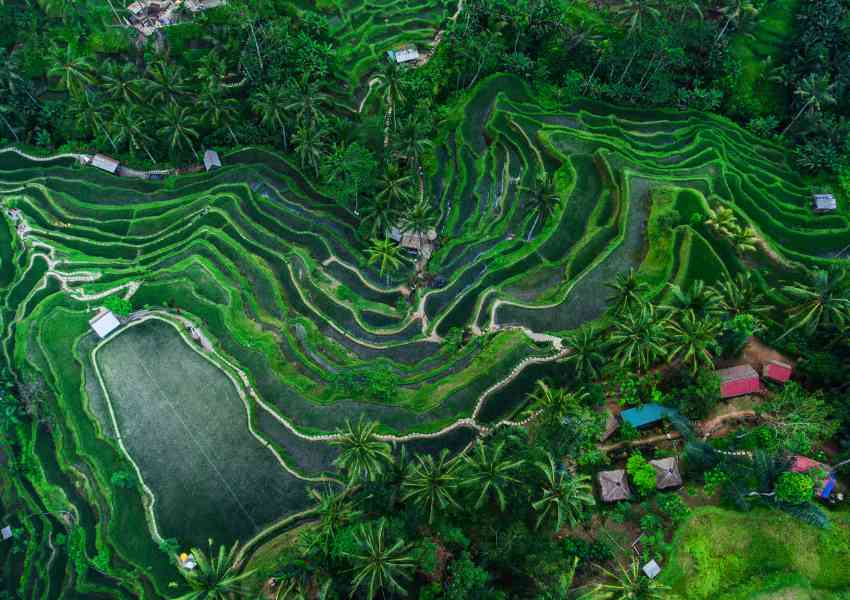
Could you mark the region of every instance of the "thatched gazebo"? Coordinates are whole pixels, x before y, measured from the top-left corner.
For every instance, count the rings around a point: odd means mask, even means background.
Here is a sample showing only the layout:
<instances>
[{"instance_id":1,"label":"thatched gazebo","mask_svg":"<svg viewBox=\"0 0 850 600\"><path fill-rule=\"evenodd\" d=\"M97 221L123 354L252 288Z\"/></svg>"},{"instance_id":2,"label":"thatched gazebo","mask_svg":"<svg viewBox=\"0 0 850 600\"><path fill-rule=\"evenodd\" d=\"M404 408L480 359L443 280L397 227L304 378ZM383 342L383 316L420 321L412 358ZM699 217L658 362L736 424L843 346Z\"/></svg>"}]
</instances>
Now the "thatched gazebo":
<instances>
[{"instance_id":1,"label":"thatched gazebo","mask_svg":"<svg viewBox=\"0 0 850 600\"><path fill-rule=\"evenodd\" d=\"M668 457L649 461L649 464L656 470L656 489L667 489L681 486L683 482L678 466L678 461L676 457Z\"/></svg>"},{"instance_id":2,"label":"thatched gazebo","mask_svg":"<svg viewBox=\"0 0 850 600\"><path fill-rule=\"evenodd\" d=\"M604 471L598 472L598 479L601 497L604 502L614 502L628 499L632 496L628 483L626 471L622 469L617 470Z\"/></svg>"}]
</instances>

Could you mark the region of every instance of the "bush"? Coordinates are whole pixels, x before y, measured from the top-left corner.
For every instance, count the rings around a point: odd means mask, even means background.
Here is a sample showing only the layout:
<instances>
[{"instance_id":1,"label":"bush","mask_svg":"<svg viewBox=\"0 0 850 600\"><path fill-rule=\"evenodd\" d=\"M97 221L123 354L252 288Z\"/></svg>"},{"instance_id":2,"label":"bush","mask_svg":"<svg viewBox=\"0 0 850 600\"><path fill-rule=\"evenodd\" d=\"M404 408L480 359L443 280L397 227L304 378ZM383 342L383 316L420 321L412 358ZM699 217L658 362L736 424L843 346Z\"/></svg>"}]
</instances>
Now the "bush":
<instances>
[{"instance_id":1,"label":"bush","mask_svg":"<svg viewBox=\"0 0 850 600\"><path fill-rule=\"evenodd\" d=\"M647 495L651 493L655 490L656 482L656 474L655 470L642 455L636 453L630 456L627 462L627 471L632 480L633 484L640 494Z\"/></svg>"},{"instance_id":2,"label":"bush","mask_svg":"<svg viewBox=\"0 0 850 600\"><path fill-rule=\"evenodd\" d=\"M658 506L662 513L668 517L674 523L679 523L690 515L691 509L687 506L679 495L675 494L667 494L660 497L657 502Z\"/></svg>"},{"instance_id":3,"label":"bush","mask_svg":"<svg viewBox=\"0 0 850 600\"><path fill-rule=\"evenodd\" d=\"M126 317L132 312L133 306L131 302L117 295L107 297L103 304L108 310L119 316Z\"/></svg>"},{"instance_id":4,"label":"bush","mask_svg":"<svg viewBox=\"0 0 850 600\"><path fill-rule=\"evenodd\" d=\"M588 541L583 539L570 536L563 539L563 549L567 556L572 557L576 557L583 563L591 562L601 564L613 559L613 553L609 544L601 540Z\"/></svg>"},{"instance_id":5,"label":"bush","mask_svg":"<svg viewBox=\"0 0 850 600\"><path fill-rule=\"evenodd\" d=\"M788 504L797 505L804 504L812 499L814 492L814 482L808 475L801 473L785 472L778 478L775 489L777 499Z\"/></svg>"}]
</instances>

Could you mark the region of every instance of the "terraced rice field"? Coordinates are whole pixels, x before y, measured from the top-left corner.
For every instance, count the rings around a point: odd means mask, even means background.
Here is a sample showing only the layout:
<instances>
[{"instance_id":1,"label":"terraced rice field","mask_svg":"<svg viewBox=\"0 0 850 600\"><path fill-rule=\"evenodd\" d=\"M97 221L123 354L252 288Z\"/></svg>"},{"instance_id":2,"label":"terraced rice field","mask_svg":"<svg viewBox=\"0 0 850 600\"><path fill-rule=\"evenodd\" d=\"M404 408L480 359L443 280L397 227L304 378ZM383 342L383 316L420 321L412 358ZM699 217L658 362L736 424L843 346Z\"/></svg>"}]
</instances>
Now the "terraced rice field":
<instances>
[{"instance_id":1,"label":"terraced rice field","mask_svg":"<svg viewBox=\"0 0 850 600\"><path fill-rule=\"evenodd\" d=\"M27 491L34 508L72 511L83 557L107 556L98 569L51 563L48 556L0 557L5 581L28 581L25 597L57 598L64 585L95 597L158 596L176 576L154 540L178 536L182 548L213 533L189 513L214 514L218 502L241 504L246 517L226 528L226 535L245 540L268 524L307 506L306 486L333 477L331 435L347 419L363 415L380 420L382 436L418 450L463 447L482 429L516 414L535 379L557 369L561 333L602 315L607 280L634 265L659 294L668 280L683 283L752 268L774 283L831 260L850 240L847 212L813 218L808 207L810 190L790 168L784 150L753 137L723 119L694 113L627 111L590 103L545 110L517 80L501 75L484 81L442 128L427 191L440 215L440 245L428 268L445 280L441 288L408 290L413 268L384 277L365 264L355 216L318 192L285 158L251 148L227 155L220 171L177 178L172 184L119 178L78 166L72 158L36 162L0 151L0 186L8 228L0 228L0 278L4 286L2 350L25 381L42 381L55 417L50 431L42 428L32 449L35 489ZM740 218L755 227L771 252L743 258L691 216L704 215L709 205L730 205ZM87 324L104 297L122 293L135 304L134 322L101 344ZM389 399L353 400L338 375L378 369L394 375L399 386ZM543 169L554 174L563 203L550 220L535 227L525 191ZM63 527L49 514L23 524L42 554ZM137 473L146 492L109 484L116 472ZM442 341L453 328L469 328L471 340L457 351ZM672 205L680 218L653 235L654 215ZM239 484L229 493L221 480Z\"/></svg>"}]
</instances>

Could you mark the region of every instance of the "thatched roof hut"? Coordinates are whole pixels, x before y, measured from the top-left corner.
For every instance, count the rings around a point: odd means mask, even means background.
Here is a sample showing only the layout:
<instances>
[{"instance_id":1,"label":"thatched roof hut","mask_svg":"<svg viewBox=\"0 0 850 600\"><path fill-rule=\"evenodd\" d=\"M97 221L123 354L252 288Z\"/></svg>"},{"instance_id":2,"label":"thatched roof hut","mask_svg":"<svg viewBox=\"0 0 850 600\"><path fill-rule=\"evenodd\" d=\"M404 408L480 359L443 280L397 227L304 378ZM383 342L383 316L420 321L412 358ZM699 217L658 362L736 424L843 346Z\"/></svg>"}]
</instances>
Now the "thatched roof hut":
<instances>
[{"instance_id":1,"label":"thatched roof hut","mask_svg":"<svg viewBox=\"0 0 850 600\"><path fill-rule=\"evenodd\" d=\"M613 502L630 499L631 493L627 479L626 471L622 469L616 470L604 471L598 472L598 480L600 488L600 496L604 502Z\"/></svg>"}]
</instances>

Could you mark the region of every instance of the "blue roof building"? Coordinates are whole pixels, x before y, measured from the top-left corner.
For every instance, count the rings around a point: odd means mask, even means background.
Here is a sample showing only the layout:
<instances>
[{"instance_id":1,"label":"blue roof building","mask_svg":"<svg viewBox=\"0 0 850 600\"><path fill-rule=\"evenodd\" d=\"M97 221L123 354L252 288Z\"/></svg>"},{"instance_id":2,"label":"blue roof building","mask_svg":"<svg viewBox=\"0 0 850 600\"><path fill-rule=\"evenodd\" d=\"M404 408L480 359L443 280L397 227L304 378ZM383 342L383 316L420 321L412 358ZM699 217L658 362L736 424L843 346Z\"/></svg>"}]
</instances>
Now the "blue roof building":
<instances>
[{"instance_id":1,"label":"blue roof building","mask_svg":"<svg viewBox=\"0 0 850 600\"><path fill-rule=\"evenodd\" d=\"M636 428L642 427L656 423L669 416L675 414L674 410L662 405L654 403L649 403L638 407L628 409L621 412L620 416L622 420Z\"/></svg>"}]
</instances>

